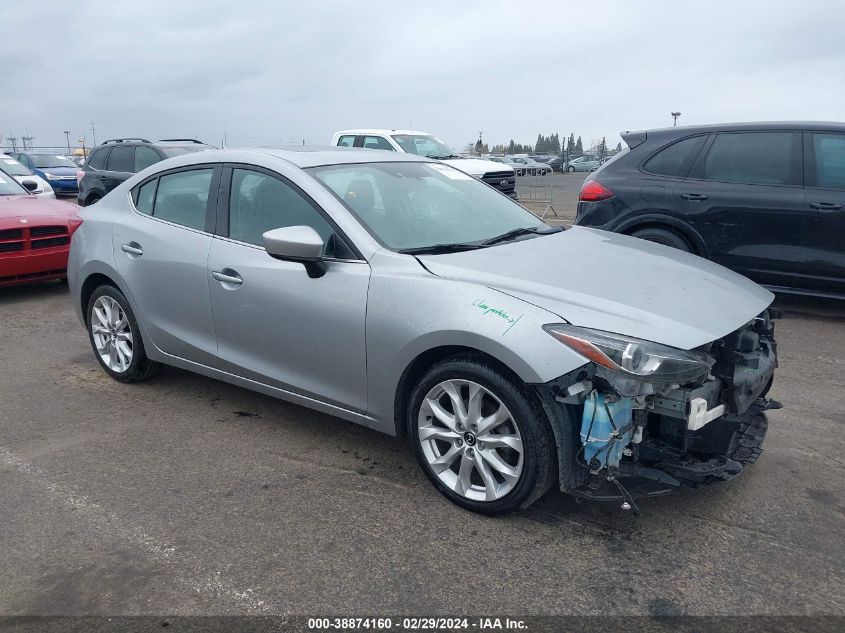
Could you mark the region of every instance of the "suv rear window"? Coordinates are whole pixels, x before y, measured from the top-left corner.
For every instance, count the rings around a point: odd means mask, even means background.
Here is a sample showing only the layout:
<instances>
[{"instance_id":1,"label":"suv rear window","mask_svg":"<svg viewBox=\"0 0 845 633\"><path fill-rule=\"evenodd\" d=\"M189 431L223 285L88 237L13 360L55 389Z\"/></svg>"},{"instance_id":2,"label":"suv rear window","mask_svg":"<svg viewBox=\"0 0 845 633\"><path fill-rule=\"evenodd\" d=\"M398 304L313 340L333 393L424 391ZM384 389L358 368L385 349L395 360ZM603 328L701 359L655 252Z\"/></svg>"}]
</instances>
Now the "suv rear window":
<instances>
[{"instance_id":1,"label":"suv rear window","mask_svg":"<svg viewBox=\"0 0 845 633\"><path fill-rule=\"evenodd\" d=\"M97 148L90 156L87 165L98 170L103 170L105 167L107 154L110 148Z\"/></svg>"},{"instance_id":2,"label":"suv rear window","mask_svg":"<svg viewBox=\"0 0 845 633\"><path fill-rule=\"evenodd\" d=\"M686 175L706 136L697 136L678 141L661 150L645 163L644 170L650 173L667 176L682 177Z\"/></svg>"},{"instance_id":3,"label":"suv rear window","mask_svg":"<svg viewBox=\"0 0 845 633\"><path fill-rule=\"evenodd\" d=\"M113 147L108 159L107 170L117 172L132 172L134 156L134 146L127 147L121 146Z\"/></svg>"},{"instance_id":4,"label":"suv rear window","mask_svg":"<svg viewBox=\"0 0 845 633\"><path fill-rule=\"evenodd\" d=\"M792 132L777 132L722 133L718 135L710 148L703 165L702 178L715 181L751 184L780 185L792 184L791 172L793 141L794 136Z\"/></svg>"}]
</instances>

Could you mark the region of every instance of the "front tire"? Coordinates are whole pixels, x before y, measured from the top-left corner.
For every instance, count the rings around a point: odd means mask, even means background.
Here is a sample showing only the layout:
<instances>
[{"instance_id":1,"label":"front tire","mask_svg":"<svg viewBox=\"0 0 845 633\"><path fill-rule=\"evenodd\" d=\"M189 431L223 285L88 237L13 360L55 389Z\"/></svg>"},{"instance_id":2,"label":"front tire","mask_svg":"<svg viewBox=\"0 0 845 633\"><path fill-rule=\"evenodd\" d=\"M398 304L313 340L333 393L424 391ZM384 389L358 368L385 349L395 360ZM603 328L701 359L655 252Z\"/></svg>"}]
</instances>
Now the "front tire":
<instances>
[{"instance_id":1,"label":"front tire","mask_svg":"<svg viewBox=\"0 0 845 633\"><path fill-rule=\"evenodd\" d=\"M423 471L438 490L453 502L469 510L488 515L499 515L527 507L546 492L553 483L555 473L552 431L544 411L526 386L485 362L470 356L460 356L441 361L430 368L412 391L407 415L409 437Z\"/></svg>"},{"instance_id":2,"label":"front tire","mask_svg":"<svg viewBox=\"0 0 845 633\"><path fill-rule=\"evenodd\" d=\"M575 171L575 167L573 166L569 166L567 169L568 172L570 173L574 173Z\"/></svg>"},{"instance_id":3,"label":"front tire","mask_svg":"<svg viewBox=\"0 0 845 633\"><path fill-rule=\"evenodd\" d=\"M89 300L86 313L90 344L98 361L107 374L116 380L128 383L141 381L151 377L159 370L159 364L147 358L137 321L128 300L118 289L108 285L104 285L97 288L92 294Z\"/></svg>"}]
</instances>

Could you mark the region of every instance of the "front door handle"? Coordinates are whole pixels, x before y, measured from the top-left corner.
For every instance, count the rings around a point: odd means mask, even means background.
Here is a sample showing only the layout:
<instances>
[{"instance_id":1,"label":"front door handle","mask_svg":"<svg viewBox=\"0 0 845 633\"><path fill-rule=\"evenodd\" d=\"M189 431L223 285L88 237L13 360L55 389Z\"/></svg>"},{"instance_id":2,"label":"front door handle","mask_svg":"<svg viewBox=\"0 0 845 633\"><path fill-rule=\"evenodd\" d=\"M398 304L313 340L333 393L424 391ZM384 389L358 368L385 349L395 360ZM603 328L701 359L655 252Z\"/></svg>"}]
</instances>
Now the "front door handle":
<instances>
[{"instance_id":1,"label":"front door handle","mask_svg":"<svg viewBox=\"0 0 845 633\"><path fill-rule=\"evenodd\" d=\"M841 209L843 205L829 202L810 202L809 205L811 207L823 211L835 211Z\"/></svg>"},{"instance_id":2,"label":"front door handle","mask_svg":"<svg viewBox=\"0 0 845 633\"><path fill-rule=\"evenodd\" d=\"M694 193L687 193L685 194L681 194L681 198L692 201L699 201L706 200L707 196L702 194Z\"/></svg>"},{"instance_id":3,"label":"front door handle","mask_svg":"<svg viewBox=\"0 0 845 633\"><path fill-rule=\"evenodd\" d=\"M139 244L135 242L131 242L128 244L123 244L120 249L131 256L139 257L143 255L143 250Z\"/></svg>"},{"instance_id":4,"label":"front door handle","mask_svg":"<svg viewBox=\"0 0 845 633\"><path fill-rule=\"evenodd\" d=\"M243 283L243 279L234 271L228 271L228 274L221 271L212 271L211 274L212 278L224 284L228 284L238 286Z\"/></svg>"}]
</instances>

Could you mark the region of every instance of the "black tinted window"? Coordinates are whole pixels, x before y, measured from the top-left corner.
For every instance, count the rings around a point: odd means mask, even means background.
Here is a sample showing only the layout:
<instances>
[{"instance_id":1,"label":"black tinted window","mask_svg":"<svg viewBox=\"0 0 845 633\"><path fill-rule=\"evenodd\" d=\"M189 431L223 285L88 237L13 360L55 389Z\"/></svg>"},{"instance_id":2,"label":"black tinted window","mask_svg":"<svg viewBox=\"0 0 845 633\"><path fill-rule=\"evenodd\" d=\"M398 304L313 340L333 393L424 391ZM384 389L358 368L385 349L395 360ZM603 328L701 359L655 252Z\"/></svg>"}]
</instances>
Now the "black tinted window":
<instances>
[{"instance_id":1,"label":"black tinted window","mask_svg":"<svg viewBox=\"0 0 845 633\"><path fill-rule=\"evenodd\" d=\"M378 136L365 136L363 142L363 147L367 149L378 149L390 151L396 151L385 138Z\"/></svg>"},{"instance_id":2,"label":"black tinted window","mask_svg":"<svg viewBox=\"0 0 845 633\"><path fill-rule=\"evenodd\" d=\"M133 171L136 173L160 161L161 159L157 153L149 147L145 146L138 146L135 148L134 167Z\"/></svg>"},{"instance_id":3,"label":"black tinted window","mask_svg":"<svg viewBox=\"0 0 845 633\"><path fill-rule=\"evenodd\" d=\"M141 212L151 216L153 209L153 205L158 179L148 182L133 192L133 196L136 208Z\"/></svg>"},{"instance_id":4,"label":"black tinted window","mask_svg":"<svg viewBox=\"0 0 845 633\"><path fill-rule=\"evenodd\" d=\"M314 228L327 242L334 231L326 220L294 189L282 181L263 173L247 170L233 169L229 214L229 236L234 239L258 245L263 245L262 234L267 231L276 228L305 225Z\"/></svg>"},{"instance_id":5,"label":"black tinted window","mask_svg":"<svg viewBox=\"0 0 845 633\"><path fill-rule=\"evenodd\" d=\"M107 171L124 172L132 172L134 156L134 147L117 146L112 148L111 152L108 158L107 167Z\"/></svg>"},{"instance_id":6,"label":"black tinted window","mask_svg":"<svg viewBox=\"0 0 845 633\"><path fill-rule=\"evenodd\" d=\"M705 137L699 136L679 141L663 149L646 162L644 167L646 171L656 174L679 177L685 176L691 164L698 152Z\"/></svg>"},{"instance_id":7,"label":"black tinted window","mask_svg":"<svg viewBox=\"0 0 845 633\"><path fill-rule=\"evenodd\" d=\"M791 172L793 134L789 132L754 132L752 133L727 133L718 135L712 145L704 162L702 175L704 179L751 184L788 184L792 183Z\"/></svg>"},{"instance_id":8,"label":"black tinted window","mask_svg":"<svg viewBox=\"0 0 845 633\"><path fill-rule=\"evenodd\" d=\"M813 133L813 149L815 164L810 175L814 186L822 188L845 189L845 134L835 134Z\"/></svg>"},{"instance_id":9,"label":"black tinted window","mask_svg":"<svg viewBox=\"0 0 845 633\"><path fill-rule=\"evenodd\" d=\"M154 217L166 220L189 227L201 230L205 230L206 209L213 169L202 169L174 173L163 176L159 179L159 185L155 196Z\"/></svg>"},{"instance_id":10,"label":"black tinted window","mask_svg":"<svg viewBox=\"0 0 845 633\"><path fill-rule=\"evenodd\" d=\"M101 148L96 150L91 154L87 163L92 168L99 170L105 169L107 155L109 148Z\"/></svg>"}]
</instances>

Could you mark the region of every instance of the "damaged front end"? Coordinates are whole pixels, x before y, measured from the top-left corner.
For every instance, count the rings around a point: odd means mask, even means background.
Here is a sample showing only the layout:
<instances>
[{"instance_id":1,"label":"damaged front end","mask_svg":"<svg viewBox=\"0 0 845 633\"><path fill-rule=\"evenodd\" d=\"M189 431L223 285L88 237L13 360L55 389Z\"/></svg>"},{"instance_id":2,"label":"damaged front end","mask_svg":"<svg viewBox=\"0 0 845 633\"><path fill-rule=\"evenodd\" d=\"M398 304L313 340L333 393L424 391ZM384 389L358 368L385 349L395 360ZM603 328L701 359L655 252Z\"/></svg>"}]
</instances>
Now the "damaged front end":
<instances>
[{"instance_id":1,"label":"damaged front end","mask_svg":"<svg viewBox=\"0 0 845 633\"><path fill-rule=\"evenodd\" d=\"M555 429L560 463L561 489L582 497L623 499L623 507L636 509L633 492L661 493L680 486L698 486L733 478L758 457L767 427L766 409L779 408L780 404L767 398L777 361L772 310L764 312L735 332L694 350L686 351L618 335L565 325L547 325L546 332L589 359L588 365L539 387L545 406L552 419L568 421ZM635 490L627 485L634 481L641 482Z\"/></svg>"}]
</instances>

